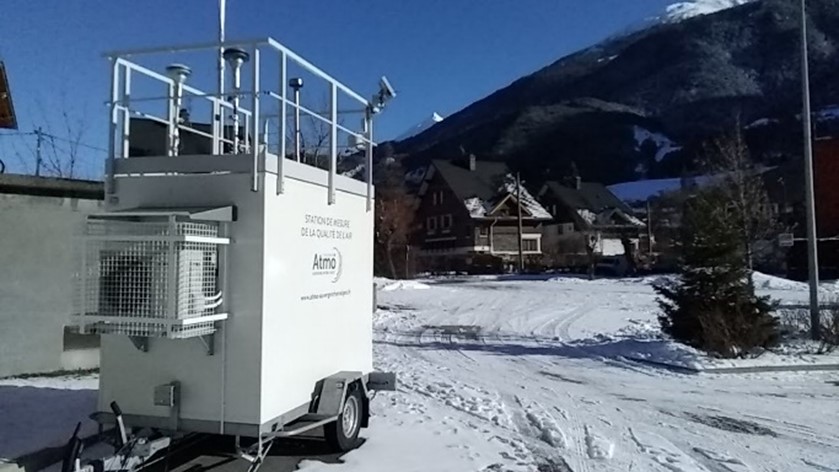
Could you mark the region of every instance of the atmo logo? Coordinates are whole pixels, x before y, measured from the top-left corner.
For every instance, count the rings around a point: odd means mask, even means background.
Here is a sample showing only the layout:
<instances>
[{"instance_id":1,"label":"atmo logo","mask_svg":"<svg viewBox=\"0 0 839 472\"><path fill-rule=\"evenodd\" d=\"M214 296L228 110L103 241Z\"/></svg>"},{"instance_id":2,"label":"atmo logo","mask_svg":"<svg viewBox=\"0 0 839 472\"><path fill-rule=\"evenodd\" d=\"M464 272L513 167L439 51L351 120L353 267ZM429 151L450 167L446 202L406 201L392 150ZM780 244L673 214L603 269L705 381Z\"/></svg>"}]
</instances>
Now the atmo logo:
<instances>
[{"instance_id":1,"label":"atmo logo","mask_svg":"<svg viewBox=\"0 0 839 472\"><path fill-rule=\"evenodd\" d=\"M313 258L312 269L312 275L319 276L330 276L333 284L339 280L342 274L342 254L337 248L333 248L332 251L328 252L315 253Z\"/></svg>"}]
</instances>

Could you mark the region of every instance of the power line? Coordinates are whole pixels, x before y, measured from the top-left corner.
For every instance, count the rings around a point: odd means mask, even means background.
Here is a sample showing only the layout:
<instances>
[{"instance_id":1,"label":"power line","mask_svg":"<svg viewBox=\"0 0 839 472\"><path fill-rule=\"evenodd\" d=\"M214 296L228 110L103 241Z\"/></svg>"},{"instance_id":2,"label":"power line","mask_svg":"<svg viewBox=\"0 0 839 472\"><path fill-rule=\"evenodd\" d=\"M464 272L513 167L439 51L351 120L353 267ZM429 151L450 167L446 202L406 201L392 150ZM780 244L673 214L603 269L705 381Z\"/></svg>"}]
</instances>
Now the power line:
<instances>
[{"instance_id":1,"label":"power line","mask_svg":"<svg viewBox=\"0 0 839 472\"><path fill-rule=\"evenodd\" d=\"M60 141L62 141L85 148L107 153L109 151L104 148L76 141L66 138L54 135L50 133L34 131L32 132L22 132L2 133L0 136L35 136L40 133L41 136Z\"/></svg>"},{"instance_id":2,"label":"power line","mask_svg":"<svg viewBox=\"0 0 839 472\"><path fill-rule=\"evenodd\" d=\"M103 148L76 141L61 137L52 135L47 133L42 133L46 136L59 141L63 141L81 147L99 151L107 153L109 151Z\"/></svg>"}]
</instances>

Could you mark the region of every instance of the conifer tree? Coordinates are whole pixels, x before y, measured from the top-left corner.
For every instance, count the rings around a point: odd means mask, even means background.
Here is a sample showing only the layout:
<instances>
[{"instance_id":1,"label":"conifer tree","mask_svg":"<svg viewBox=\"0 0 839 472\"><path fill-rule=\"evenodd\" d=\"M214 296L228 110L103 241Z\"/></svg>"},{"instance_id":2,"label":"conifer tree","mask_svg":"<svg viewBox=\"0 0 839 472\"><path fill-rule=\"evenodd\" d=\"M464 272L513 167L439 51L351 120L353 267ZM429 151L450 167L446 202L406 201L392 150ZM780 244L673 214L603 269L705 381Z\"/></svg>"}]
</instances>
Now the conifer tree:
<instances>
[{"instance_id":1,"label":"conifer tree","mask_svg":"<svg viewBox=\"0 0 839 472\"><path fill-rule=\"evenodd\" d=\"M725 191L718 188L708 188L698 191L684 203L682 224L677 244L682 255L678 279L657 286L656 291L660 295L659 304L663 312L659 318L663 331L682 343L725 357L745 356L758 347L767 347L777 340L777 322L771 314L772 304L768 298L756 296L750 278L750 269L738 225L733 223L732 207Z\"/></svg>"}]
</instances>

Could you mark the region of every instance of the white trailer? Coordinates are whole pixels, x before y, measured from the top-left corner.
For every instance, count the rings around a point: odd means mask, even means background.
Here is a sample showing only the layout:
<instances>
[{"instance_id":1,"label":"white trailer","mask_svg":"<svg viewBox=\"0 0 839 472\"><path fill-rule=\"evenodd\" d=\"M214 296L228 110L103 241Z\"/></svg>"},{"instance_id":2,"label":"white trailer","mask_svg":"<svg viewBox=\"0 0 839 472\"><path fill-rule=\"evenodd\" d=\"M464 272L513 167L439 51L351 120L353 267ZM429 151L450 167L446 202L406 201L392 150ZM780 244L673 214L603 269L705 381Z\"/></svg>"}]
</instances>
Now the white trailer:
<instances>
[{"instance_id":1,"label":"white trailer","mask_svg":"<svg viewBox=\"0 0 839 472\"><path fill-rule=\"evenodd\" d=\"M130 470L141 465L181 433L209 433L255 439L252 447L239 450L255 470L275 438L291 436L323 426L327 441L342 451L356 446L359 429L368 425L370 392L395 388L395 375L372 371L373 251L372 120L393 93L385 78L370 102L272 39L265 40L117 52L112 54L111 143L106 169L106 212L89 217L85 230L78 278L79 294L73 319L81 332L102 335L98 422L117 425L120 436L114 455L89 462L71 448L65 470ZM222 49L232 78L229 90L203 91L188 67L178 62L157 73L160 54L216 57ZM301 81L291 73L304 74L328 93L327 111L305 106L298 97ZM354 153L365 156L366 182L344 177L337 172L338 157ZM298 117L303 114L328 132L325 149L306 149L301 143L307 131ZM162 116L151 111L155 102L167 112ZM355 115L359 129L344 125ZM205 105L206 118L194 111ZM326 163L321 169L305 162Z\"/></svg>"}]
</instances>

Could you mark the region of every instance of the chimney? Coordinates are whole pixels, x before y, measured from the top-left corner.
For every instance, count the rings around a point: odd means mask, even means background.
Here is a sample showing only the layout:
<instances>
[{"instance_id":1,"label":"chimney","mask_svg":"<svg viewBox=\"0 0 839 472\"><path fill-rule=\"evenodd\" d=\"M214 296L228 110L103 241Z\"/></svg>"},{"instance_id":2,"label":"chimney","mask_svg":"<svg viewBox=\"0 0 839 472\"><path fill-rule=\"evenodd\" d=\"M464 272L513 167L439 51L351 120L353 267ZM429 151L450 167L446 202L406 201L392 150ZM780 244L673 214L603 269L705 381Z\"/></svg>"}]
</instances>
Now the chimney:
<instances>
[{"instance_id":1,"label":"chimney","mask_svg":"<svg viewBox=\"0 0 839 472\"><path fill-rule=\"evenodd\" d=\"M581 177L578 175L574 177L574 181L575 187L578 191L579 190L581 189Z\"/></svg>"},{"instance_id":2,"label":"chimney","mask_svg":"<svg viewBox=\"0 0 839 472\"><path fill-rule=\"evenodd\" d=\"M468 169L471 171L475 171L476 169L476 157L473 153L469 155L468 165Z\"/></svg>"}]
</instances>

